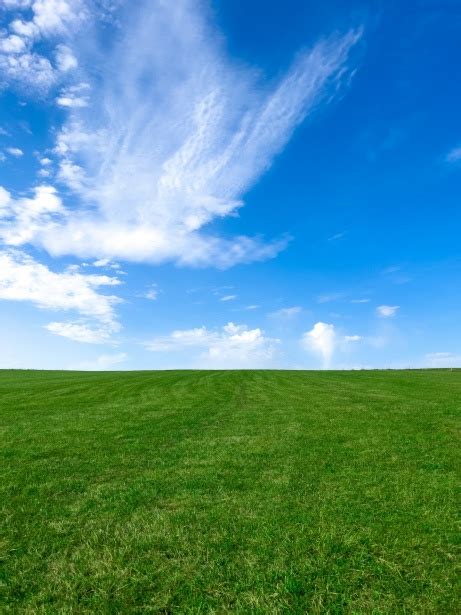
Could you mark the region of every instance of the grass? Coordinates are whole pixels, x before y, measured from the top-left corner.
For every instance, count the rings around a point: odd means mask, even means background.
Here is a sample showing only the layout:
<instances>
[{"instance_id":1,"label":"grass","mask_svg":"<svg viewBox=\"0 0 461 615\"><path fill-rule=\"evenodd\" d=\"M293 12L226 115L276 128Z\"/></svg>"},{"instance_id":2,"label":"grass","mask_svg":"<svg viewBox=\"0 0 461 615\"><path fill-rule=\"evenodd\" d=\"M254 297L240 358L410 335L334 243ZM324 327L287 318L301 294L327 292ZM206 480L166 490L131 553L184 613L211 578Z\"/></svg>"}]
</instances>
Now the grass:
<instances>
[{"instance_id":1,"label":"grass","mask_svg":"<svg viewBox=\"0 0 461 615\"><path fill-rule=\"evenodd\" d=\"M313 613L459 613L459 593L456 588L456 493L460 456L456 434L461 406L461 369L388 372L134 372L128 373L0 372L2 560L1 613L240 613L244 614Z\"/></svg>"}]
</instances>

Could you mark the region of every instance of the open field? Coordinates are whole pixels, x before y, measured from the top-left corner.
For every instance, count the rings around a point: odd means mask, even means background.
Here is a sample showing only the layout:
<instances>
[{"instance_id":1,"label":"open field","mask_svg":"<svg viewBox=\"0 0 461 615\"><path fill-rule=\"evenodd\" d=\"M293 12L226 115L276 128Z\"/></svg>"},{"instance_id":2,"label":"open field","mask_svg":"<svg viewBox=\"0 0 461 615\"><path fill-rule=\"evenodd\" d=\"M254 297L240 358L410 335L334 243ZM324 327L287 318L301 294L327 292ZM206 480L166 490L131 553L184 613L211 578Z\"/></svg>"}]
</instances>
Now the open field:
<instances>
[{"instance_id":1,"label":"open field","mask_svg":"<svg viewBox=\"0 0 461 615\"><path fill-rule=\"evenodd\" d=\"M456 487L460 457L456 436L461 406L461 370L395 372L137 372L126 373L0 372L2 562L1 612L20 613L458 613L459 593L456 589Z\"/></svg>"}]
</instances>

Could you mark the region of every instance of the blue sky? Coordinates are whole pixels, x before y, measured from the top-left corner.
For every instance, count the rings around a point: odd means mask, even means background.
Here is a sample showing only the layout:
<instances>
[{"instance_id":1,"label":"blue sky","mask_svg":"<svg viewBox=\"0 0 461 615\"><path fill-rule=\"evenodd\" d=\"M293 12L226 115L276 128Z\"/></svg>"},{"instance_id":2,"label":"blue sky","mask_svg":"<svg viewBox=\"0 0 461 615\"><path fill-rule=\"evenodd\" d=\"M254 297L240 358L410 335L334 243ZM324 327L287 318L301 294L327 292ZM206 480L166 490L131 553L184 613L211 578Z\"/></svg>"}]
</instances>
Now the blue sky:
<instances>
[{"instance_id":1,"label":"blue sky","mask_svg":"<svg viewBox=\"0 0 461 615\"><path fill-rule=\"evenodd\" d=\"M2 0L0 18L0 368L117 369L210 368L380 368L461 366L461 296L460 281L461 83L459 79L461 7L458 1L369 2L245 0L124 1L120 0Z\"/></svg>"}]
</instances>

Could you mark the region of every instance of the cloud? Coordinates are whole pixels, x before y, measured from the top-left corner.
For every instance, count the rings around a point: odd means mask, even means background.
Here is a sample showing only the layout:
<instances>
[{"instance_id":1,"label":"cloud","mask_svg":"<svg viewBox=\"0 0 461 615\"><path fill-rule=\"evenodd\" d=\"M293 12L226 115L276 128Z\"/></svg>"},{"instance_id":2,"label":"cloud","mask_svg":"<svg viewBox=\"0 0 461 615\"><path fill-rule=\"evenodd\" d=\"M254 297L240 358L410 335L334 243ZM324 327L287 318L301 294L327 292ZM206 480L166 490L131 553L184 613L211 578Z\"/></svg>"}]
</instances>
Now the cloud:
<instances>
[{"instance_id":1,"label":"cloud","mask_svg":"<svg viewBox=\"0 0 461 615\"><path fill-rule=\"evenodd\" d=\"M16 250L0 251L0 299L14 301L27 301L41 309L55 311L72 311L78 314L80 318L77 322L64 323L56 322L51 323L45 327L53 333L78 341L97 343L109 340L111 334L119 330L120 326L116 318L114 307L121 301L117 296L100 294L97 290L103 286L113 286L121 283L116 277L93 275L83 275L72 269L58 273L52 271L46 266L39 263L25 253Z\"/></svg>"},{"instance_id":2,"label":"cloud","mask_svg":"<svg viewBox=\"0 0 461 615\"><path fill-rule=\"evenodd\" d=\"M334 325L321 322L317 322L311 330L305 333L302 338L302 345L308 350L320 354L323 360L323 366L326 370L330 365L331 361L336 344L336 333Z\"/></svg>"},{"instance_id":3,"label":"cloud","mask_svg":"<svg viewBox=\"0 0 461 615\"><path fill-rule=\"evenodd\" d=\"M156 338L144 344L147 349L154 352L183 352L189 349L197 349L202 352L195 358L195 364L204 367L223 367L227 368L254 367L269 365L275 354L279 340L266 337L261 328L250 329L245 325L237 325L233 323L229 323L221 329L209 329L203 327L186 330L176 330L169 335Z\"/></svg>"},{"instance_id":4,"label":"cloud","mask_svg":"<svg viewBox=\"0 0 461 615\"><path fill-rule=\"evenodd\" d=\"M86 83L80 83L73 86L67 87L56 100L56 102L59 106L67 108L81 108L89 106L89 100L87 92L90 86Z\"/></svg>"},{"instance_id":5,"label":"cloud","mask_svg":"<svg viewBox=\"0 0 461 615\"><path fill-rule=\"evenodd\" d=\"M34 0L3 0L3 4L5 8L14 9L25 9L30 7L33 1Z\"/></svg>"},{"instance_id":6,"label":"cloud","mask_svg":"<svg viewBox=\"0 0 461 615\"><path fill-rule=\"evenodd\" d=\"M44 37L54 34L64 34L69 32L69 28L73 28L77 25L86 20L88 16L88 11L85 3L81 0L35 0L32 5L33 17L33 23Z\"/></svg>"},{"instance_id":7,"label":"cloud","mask_svg":"<svg viewBox=\"0 0 461 615\"><path fill-rule=\"evenodd\" d=\"M72 370L95 371L105 371L110 369L127 361L129 357L126 353L120 352L122 353L105 354L98 357L94 360L84 361L70 367Z\"/></svg>"},{"instance_id":8,"label":"cloud","mask_svg":"<svg viewBox=\"0 0 461 615\"><path fill-rule=\"evenodd\" d=\"M226 295L218 299L222 302L225 302L234 301L238 298L237 295Z\"/></svg>"},{"instance_id":9,"label":"cloud","mask_svg":"<svg viewBox=\"0 0 461 615\"><path fill-rule=\"evenodd\" d=\"M14 34L0 40L0 52L7 54L16 54L20 53L25 50L26 45L23 39L18 36Z\"/></svg>"},{"instance_id":10,"label":"cloud","mask_svg":"<svg viewBox=\"0 0 461 615\"><path fill-rule=\"evenodd\" d=\"M335 234L327 239L329 240L327 241L336 241L341 239L344 238L347 233L348 232L342 232Z\"/></svg>"},{"instance_id":11,"label":"cloud","mask_svg":"<svg viewBox=\"0 0 461 615\"><path fill-rule=\"evenodd\" d=\"M338 300L342 298L344 295L343 293L331 293L333 294L328 294L322 295L317 298L317 302L321 304L326 303L333 302Z\"/></svg>"},{"instance_id":12,"label":"cloud","mask_svg":"<svg viewBox=\"0 0 461 615\"><path fill-rule=\"evenodd\" d=\"M0 239L6 244L12 246L18 246L31 240L38 229L44 228L48 225L52 226L56 224L56 216L65 213L61 200L57 195L56 190L51 186L42 185L36 188L32 197L22 197L16 200L5 188L0 187Z\"/></svg>"},{"instance_id":13,"label":"cloud","mask_svg":"<svg viewBox=\"0 0 461 615\"><path fill-rule=\"evenodd\" d=\"M109 342L112 334L119 330L119 325L115 326L113 323L96 326L91 326L85 323L79 322L52 322L43 327L50 332L56 335L67 338L73 341L92 344L100 344Z\"/></svg>"},{"instance_id":14,"label":"cloud","mask_svg":"<svg viewBox=\"0 0 461 615\"><path fill-rule=\"evenodd\" d=\"M268 315L272 318L289 319L303 312L301 306L292 306L294 307L283 308L273 312Z\"/></svg>"},{"instance_id":15,"label":"cloud","mask_svg":"<svg viewBox=\"0 0 461 615\"><path fill-rule=\"evenodd\" d=\"M363 298L361 299L352 299L350 302L350 303L355 304L362 304L369 303L371 300L368 298Z\"/></svg>"},{"instance_id":16,"label":"cloud","mask_svg":"<svg viewBox=\"0 0 461 615\"><path fill-rule=\"evenodd\" d=\"M45 92L58 81L59 73L65 73L77 67L78 62L72 50L64 43L57 44L55 51L56 69L43 48L44 42L53 41L56 37L67 38L74 36L81 24L89 18L89 10L84 0L35 0L31 2L16 2L4 0L4 7L13 11L13 18L8 25L9 33L4 32L0 37L0 85L8 85L22 89L41 93ZM29 9L19 19L17 11L22 11Z\"/></svg>"},{"instance_id":17,"label":"cloud","mask_svg":"<svg viewBox=\"0 0 461 615\"><path fill-rule=\"evenodd\" d=\"M425 354L425 365L429 364L430 367L442 368L443 367L461 367L461 355L450 352L433 352Z\"/></svg>"},{"instance_id":18,"label":"cloud","mask_svg":"<svg viewBox=\"0 0 461 615\"><path fill-rule=\"evenodd\" d=\"M56 62L58 69L62 72L67 72L77 68L78 66L78 61L73 52L68 46L61 44L56 47Z\"/></svg>"},{"instance_id":19,"label":"cloud","mask_svg":"<svg viewBox=\"0 0 461 615\"><path fill-rule=\"evenodd\" d=\"M361 341L361 336L355 335L350 335L342 336L338 334L334 325L322 322L317 322L310 331L306 332L302 337L301 341L302 345L307 351L312 352L321 356L323 363L323 369L330 369L334 353L338 349L343 349L350 343Z\"/></svg>"},{"instance_id":20,"label":"cloud","mask_svg":"<svg viewBox=\"0 0 461 615\"><path fill-rule=\"evenodd\" d=\"M12 156L17 158L22 157L24 153L20 148L14 147L8 147L10 148L6 148L5 151Z\"/></svg>"},{"instance_id":21,"label":"cloud","mask_svg":"<svg viewBox=\"0 0 461 615\"><path fill-rule=\"evenodd\" d=\"M139 297L147 299L154 301L158 299L159 292L160 292L157 287L157 284L152 284L147 290L145 293L138 295Z\"/></svg>"},{"instance_id":22,"label":"cloud","mask_svg":"<svg viewBox=\"0 0 461 615\"><path fill-rule=\"evenodd\" d=\"M55 81L55 77L54 70L49 60L35 53L25 52L20 55L0 54L0 77L3 76L3 80L12 82L17 84L22 88L29 87L38 90L47 90ZM0 87L3 86L0 79Z\"/></svg>"},{"instance_id":23,"label":"cloud","mask_svg":"<svg viewBox=\"0 0 461 615\"><path fill-rule=\"evenodd\" d=\"M461 161L461 147L456 147L449 151L447 155L446 156L446 161L452 163Z\"/></svg>"},{"instance_id":24,"label":"cloud","mask_svg":"<svg viewBox=\"0 0 461 615\"><path fill-rule=\"evenodd\" d=\"M272 258L287 246L288 236L269 241L261 237L224 237L216 234L211 224L218 219L238 215L245 193L260 179L287 144L297 126L322 103L327 103L350 74L350 52L361 36L360 30L322 40L311 49L299 52L288 71L277 80L265 83L259 71L231 62L200 1L185 0L179 3L154 0L126 5L120 15L123 28L104 50L100 49L97 25L90 26L84 44L77 54L80 74L91 87L91 106L86 107L87 97L66 91L56 101L70 112L54 150L60 159L59 180L79 197L81 205L66 212L58 226L38 228L29 241L53 255L72 255L84 258L117 258L130 261L158 263L170 260L182 265L223 267ZM52 0L33 3L33 22L42 36L63 36L89 16L82 3ZM85 60L86 47L92 47L91 57Z\"/></svg>"},{"instance_id":25,"label":"cloud","mask_svg":"<svg viewBox=\"0 0 461 615\"><path fill-rule=\"evenodd\" d=\"M92 266L96 268L106 268L115 270L119 271L121 266L117 263L111 261L110 259L105 258L103 259L98 259L91 263L91 267Z\"/></svg>"},{"instance_id":26,"label":"cloud","mask_svg":"<svg viewBox=\"0 0 461 615\"><path fill-rule=\"evenodd\" d=\"M400 308L400 306L381 305L376 308L376 312L379 317L384 318L391 318L395 316L397 312Z\"/></svg>"}]
</instances>

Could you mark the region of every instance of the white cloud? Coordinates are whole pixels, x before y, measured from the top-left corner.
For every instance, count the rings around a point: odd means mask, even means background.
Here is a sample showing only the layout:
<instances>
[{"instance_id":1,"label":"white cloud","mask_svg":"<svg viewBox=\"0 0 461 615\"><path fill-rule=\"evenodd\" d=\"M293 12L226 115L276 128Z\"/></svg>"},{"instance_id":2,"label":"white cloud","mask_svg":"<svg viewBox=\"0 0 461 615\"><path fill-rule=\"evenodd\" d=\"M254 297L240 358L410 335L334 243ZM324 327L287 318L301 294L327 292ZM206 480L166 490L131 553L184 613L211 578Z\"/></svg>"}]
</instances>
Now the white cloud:
<instances>
[{"instance_id":1,"label":"white cloud","mask_svg":"<svg viewBox=\"0 0 461 615\"><path fill-rule=\"evenodd\" d=\"M222 302L225 302L234 301L238 298L237 295L226 295L220 298L221 303Z\"/></svg>"},{"instance_id":2,"label":"white cloud","mask_svg":"<svg viewBox=\"0 0 461 615\"><path fill-rule=\"evenodd\" d=\"M18 36L14 34L0 40L0 52L8 54L10 53L15 54L21 53L25 49L26 45L23 39Z\"/></svg>"},{"instance_id":3,"label":"white cloud","mask_svg":"<svg viewBox=\"0 0 461 615\"><path fill-rule=\"evenodd\" d=\"M75 164L68 160L60 161L58 177L60 181L67 184L71 188L77 191L81 189L84 183L84 171L80 166ZM92 256L92 253L85 253L86 256ZM75 229L75 232L78 232L78 229ZM97 239L95 236L95 240Z\"/></svg>"},{"instance_id":4,"label":"white cloud","mask_svg":"<svg viewBox=\"0 0 461 615\"><path fill-rule=\"evenodd\" d=\"M363 298L361 299L352 299L350 302L350 303L355 304L365 304L370 302L371 300L368 298Z\"/></svg>"},{"instance_id":5,"label":"white cloud","mask_svg":"<svg viewBox=\"0 0 461 615\"><path fill-rule=\"evenodd\" d=\"M323 360L323 368L329 368L336 344L336 333L334 325L321 322L317 322L310 331L305 333L302 338L303 345L306 349L314 352L320 354Z\"/></svg>"},{"instance_id":6,"label":"white cloud","mask_svg":"<svg viewBox=\"0 0 461 615\"><path fill-rule=\"evenodd\" d=\"M5 151L12 156L17 157L22 157L24 153L20 148L12 147L8 147L10 148L6 148Z\"/></svg>"},{"instance_id":7,"label":"white cloud","mask_svg":"<svg viewBox=\"0 0 461 615\"><path fill-rule=\"evenodd\" d=\"M0 54L0 88L2 85L2 77L4 82L12 82L23 88L31 88L39 91L48 89L55 81L55 75L53 67L48 59L35 53L26 52L19 55L5 54Z\"/></svg>"},{"instance_id":8,"label":"white cloud","mask_svg":"<svg viewBox=\"0 0 461 615\"><path fill-rule=\"evenodd\" d=\"M31 21L27 22L20 19L17 19L12 22L10 26L10 30L14 32L20 36L26 39L35 37L38 34L36 25Z\"/></svg>"},{"instance_id":9,"label":"white cloud","mask_svg":"<svg viewBox=\"0 0 461 615\"><path fill-rule=\"evenodd\" d=\"M110 327L106 324L95 326L91 326L85 323L79 322L52 322L45 325L45 329L56 335L64 337L77 342L95 344L100 344L109 342L112 334L120 329L118 326L114 327L111 323Z\"/></svg>"},{"instance_id":10,"label":"white cloud","mask_svg":"<svg viewBox=\"0 0 461 615\"><path fill-rule=\"evenodd\" d=\"M200 355L195 358L195 364L204 367L223 367L227 368L254 367L269 365L275 354L279 340L266 337L260 328L250 329L245 325L237 325L233 323L229 323L220 330L211 330L204 327L186 330L174 330L170 335L156 338L145 344L147 349L156 352L183 352L188 349L198 349L202 351Z\"/></svg>"},{"instance_id":11,"label":"white cloud","mask_svg":"<svg viewBox=\"0 0 461 615\"><path fill-rule=\"evenodd\" d=\"M57 226L37 230L32 242L55 255L71 254L84 258L112 258L155 263L171 260L184 265L229 267L236 263L271 258L288 245L285 237L268 243L259 237L238 236L229 240L212 234L207 225L219 218L236 214L248 189L257 182L286 145L295 129L322 101L328 102L349 73L349 52L361 36L359 31L322 40L309 51L299 53L288 72L272 85L263 82L259 72L231 62L211 26L202 3L190 0L177 3L156 0L135 3L109 53L99 54L97 36L89 42L94 50L88 80L92 87L90 110L85 96L63 92L57 102L69 109L69 118L58 139L56 152L61 158L59 179L93 207L74 208ZM42 36L63 33L87 17L82 3L59 0L37 0L32 5L33 21ZM85 75L85 65L79 53L79 74Z\"/></svg>"},{"instance_id":12,"label":"white cloud","mask_svg":"<svg viewBox=\"0 0 461 615\"><path fill-rule=\"evenodd\" d=\"M101 259L97 260L92 263L92 266L98 268L111 267L112 265L111 260L106 258L105 259Z\"/></svg>"},{"instance_id":13,"label":"white cloud","mask_svg":"<svg viewBox=\"0 0 461 615\"><path fill-rule=\"evenodd\" d=\"M37 262L31 257L20 251L12 250L0 252L0 299L14 301L27 301L44 310L76 312L83 320L70 323L50 323L46 328L52 332L78 341L93 342L107 341L112 333L118 331L120 327L116 319L114 308L120 301L115 295L103 295L98 292L99 287L119 285L120 281L114 277L95 275L83 275L71 269L60 273L53 272L46 266ZM5 199L0 191L0 205Z\"/></svg>"},{"instance_id":14,"label":"white cloud","mask_svg":"<svg viewBox=\"0 0 461 615\"><path fill-rule=\"evenodd\" d=\"M32 5L32 10L34 14L33 19L34 24L44 36L67 33L70 27L74 27L88 18L88 12L83 0L35 0Z\"/></svg>"},{"instance_id":15,"label":"white cloud","mask_svg":"<svg viewBox=\"0 0 461 615\"><path fill-rule=\"evenodd\" d=\"M34 196L30 198L23 197L15 200L8 191L0 187L0 238L6 245L18 246L27 242L32 238L37 230L53 224L57 215L64 214L62 203L54 188L50 186L40 186L34 189Z\"/></svg>"},{"instance_id":16,"label":"white cloud","mask_svg":"<svg viewBox=\"0 0 461 615\"><path fill-rule=\"evenodd\" d=\"M55 50L57 71L40 47L43 41L53 40L57 37L68 38L76 33L79 26L90 16L84 0L35 0L31 2L13 2L4 0L4 8L14 10L13 18L9 25L10 33L0 38L0 85L13 85L22 89L43 92L49 89L57 80L60 72L64 73L76 67L78 63L73 51L65 44L59 42ZM17 10L27 9L31 10L21 18L17 18Z\"/></svg>"},{"instance_id":17,"label":"white cloud","mask_svg":"<svg viewBox=\"0 0 461 615\"><path fill-rule=\"evenodd\" d=\"M376 308L376 312L379 317L384 318L391 318L395 316L397 312L400 308L400 306L381 305Z\"/></svg>"},{"instance_id":18,"label":"white cloud","mask_svg":"<svg viewBox=\"0 0 461 615\"><path fill-rule=\"evenodd\" d=\"M78 67L78 61L73 52L68 46L61 44L56 47L56 62L58 69L62 72L67 72L72 70Z\"/></svg>"},{"instance_id":19,"label":"white cloud","mask_svg":"<svg viewBox=\"0 0 461 615\"><path fill-rule=\"evenodd\" d=\"M73 108L84 107L88 106L88 101L86 98L68 95L64 96L61 96L56 99L57 104L62 107Z\"/></svg>"},{"instance_id":20,"label":"white cloud","mask_svg":"<svg viewBox=\"0 0 461 615\"><path fill-rule=\"evenodd\" d=\"M80 108L87 107L89 103L88 95L85 92L89 89L89 85L86 83L80 83L75 85L67 87L56 100L57 104L62 107L73 108Z\"/></svg>"},{"instance_id":21,"label":"white cloud","mask_svg":"<svg viewBox=\"0 0 461 615\"><path fill-rule=\"evenodd\" d=\"M287 319L292 318L302 312L302 308L299 306L291 306L293 307L284 308L280 309L269 314L270 317L274 318Z\"/></svg>"},{"instance_id":22,"label":"white cloud","mask_svg":"<svg viewBox=\"0 0 461 615\"><path fill-rule=\"evenodd\" d=\"M302 336L301 343L305 349L321 356L323 363L323 368L327 369L331 367L333 356L336 350L345 350L345 347L350 343L361 341L361 336L355 335L348 335L342 336L338 334L334 325L322 322L317 322L311 330L307 332Z\"/></svg>"}]
</instances>

